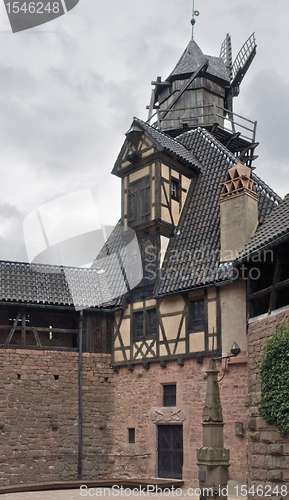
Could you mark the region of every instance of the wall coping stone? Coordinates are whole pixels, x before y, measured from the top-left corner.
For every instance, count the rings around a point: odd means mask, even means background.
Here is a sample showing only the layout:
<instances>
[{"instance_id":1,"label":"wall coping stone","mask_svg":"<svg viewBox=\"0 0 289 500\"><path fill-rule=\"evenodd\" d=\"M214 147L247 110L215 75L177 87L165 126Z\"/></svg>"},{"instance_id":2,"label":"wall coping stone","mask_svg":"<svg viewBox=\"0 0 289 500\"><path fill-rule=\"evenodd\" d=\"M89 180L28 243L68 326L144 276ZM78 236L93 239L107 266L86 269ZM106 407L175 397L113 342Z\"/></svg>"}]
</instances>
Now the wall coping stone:
<instances>
[{"instance_id":1,"label":"wall coping stone","mask_svg":"<svg viewBox=\"0 0 289 500\"><path fill-rule=\"evenodd\" d=\"M284 306L284 307L277 309L271 312L270 314L268 313L263 314L249 319L248 324L254 323L261 320L274 317L275 316L283 312L289 311L289 306Z\"/></svg>"}]
</instances>

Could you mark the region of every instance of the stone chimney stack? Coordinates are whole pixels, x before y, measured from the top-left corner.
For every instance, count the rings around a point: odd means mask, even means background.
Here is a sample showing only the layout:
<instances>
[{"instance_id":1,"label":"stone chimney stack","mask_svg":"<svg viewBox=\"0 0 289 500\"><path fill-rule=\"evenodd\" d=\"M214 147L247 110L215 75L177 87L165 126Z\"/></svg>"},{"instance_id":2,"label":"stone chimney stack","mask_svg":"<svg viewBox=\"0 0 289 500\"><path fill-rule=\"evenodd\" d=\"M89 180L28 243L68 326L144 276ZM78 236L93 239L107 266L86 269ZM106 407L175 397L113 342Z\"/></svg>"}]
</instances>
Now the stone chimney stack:
<instances>
[{"instance_id":1,"label":"stone chimney stack","mask_svg":"<svg viewBox=\"0 0 289 500\"><path fill-rule=\"evenodd\" d=\"M256 230L258 225L258 196L256 192L256 183L252 178L252 169L238 162L237 164L229 169L226 181L221 184L222 190L220 200L220 218L221 240L221 262L225 262L234 260Z\"/></svg>"}]
</instances>

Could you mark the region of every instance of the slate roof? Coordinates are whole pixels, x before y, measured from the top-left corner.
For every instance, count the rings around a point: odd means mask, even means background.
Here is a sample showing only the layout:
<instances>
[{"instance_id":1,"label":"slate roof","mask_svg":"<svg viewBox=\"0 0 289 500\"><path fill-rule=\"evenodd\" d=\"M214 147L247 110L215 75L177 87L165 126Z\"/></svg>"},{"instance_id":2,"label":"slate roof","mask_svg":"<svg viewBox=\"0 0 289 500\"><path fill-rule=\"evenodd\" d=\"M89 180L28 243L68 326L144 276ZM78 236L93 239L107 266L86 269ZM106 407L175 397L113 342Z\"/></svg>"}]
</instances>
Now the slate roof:
<instances>
[{"instance_id":1,"label":"slate roof","mask_svg":"<svg viewBox=\"0 0 289 500\"><path fill-rule=\"evenodd\" d=\"M43 304L59 306L72 306L76 308L103 307L113 305L108 292L106 282L96 269L67 268L63 267L35 264L4 261L0 261L0 301L16 302L35 304Z\"/></svg>"},{"instance_id":2,"label":"slate roof","mask_svg":"<svg viewBox=\"0 0 289 500\"><path fill-rule=\"evenodd\" d=\"M137 239L133 230L124 231L119 222L91 267L92 268L78 268L4 261L0 261L0 301L20 303L43 304L58 306L70 306L79 309L92 307L101 308L113 307L121 305L121 298L129 289L137 285L142 280L142 264Z\"/></svg>"},{"instance_id":3,"label":"slate roof","mask_svg":"<svg viewBox=\"0 0 289 500\"><path fill-rule=\"evenodd\" d=\"M148 123L144 122L138 118L134 117L133 122L131 128L136 124L142 129L150 140L154 143L158 150L167 152L171 154L180 160L188 164L193 167L199 171L201 169L201 165L197 158L185 147L174 139L151 126ZM112 173L116 173L116 166L123 153L123 147L114 166Z\"/></svg>"},{"instance_id":4,"label":"slate roof","mask_svg":"<svg viewBox=\"0 0 289 500\"><path fill-rule=\"evenodd\" d=\"M264 223L258 228L256 232L243 249L239 256L238 261L242 261L249 258L250 255L259 250L273 245L276 241L283 237L289 237L289 194L287 194L279 205L275 207L271 214L266 219Z\"/></svg>"},{"instance_id":5,"label":"slate roof","mask_svg":"<svg viewBox=\"0 0 289 500\"><path fill-rule=\"evenodd\" d=\"M222 58L204 55L200 48L194 40L190 40L190 41L181 57L176 66L170 75L167 80L171 81L182 75L194 73L202 63L207 59L209 60L209 64L207 70L207 74L212 75L228 82L230 82L230 78L226 67Z\"/></svg>"},{"instance_id":6,"label":"slate roof","mask_svg":"<svg viewBox=\"0 0 289 500\"><path fill-rule=\"evenodd\" d=\"M214 284L222 281L231 280L234 273L232 273L233 263L220 264L220 208L219 204L220 190L220 183L225 181L228 169L237 162L235 157L207 131L199 128L183 134L175 139L188 149L193 151L194 155L200 162L203 168L197 179L194 189L189 192L177 230L169 245L162 276L155 290L155 295L160 296L189 290ZM266 184L253 174L254 179L257 183L257 189L260 194L259 203L259 216L262 221L266 219L271 209L281 200Z\"/></svg>"},{"instance_id":7,"label":"slate roof","mask_svg":"<svg viewBox=\"0 0 289 500\"><path fill-rule=\"evenodd\" d=\"M139 284L143 277L142 264L138 241L135 232L129 227L126 231L119 221L99 254L91 267L102 271L102 276L106 281L106 286L112 301L113 298L115 305L121 304L121 298L128 290L133 288Z\"/></svg>"}]
</instances>

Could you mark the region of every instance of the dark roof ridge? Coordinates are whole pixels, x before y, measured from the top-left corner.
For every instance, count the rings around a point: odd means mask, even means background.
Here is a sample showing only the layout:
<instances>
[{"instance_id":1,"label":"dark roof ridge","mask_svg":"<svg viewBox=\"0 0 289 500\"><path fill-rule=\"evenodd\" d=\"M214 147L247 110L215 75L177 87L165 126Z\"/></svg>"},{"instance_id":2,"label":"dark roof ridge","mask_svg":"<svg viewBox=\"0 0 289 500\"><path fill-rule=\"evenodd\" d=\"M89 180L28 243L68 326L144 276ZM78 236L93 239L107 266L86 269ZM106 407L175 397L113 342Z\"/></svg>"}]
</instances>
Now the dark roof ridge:
<instances>
[{"instance_id":1,"label":"dark roof ridge","mask_svg":"<svg viewBox=\"0 0 289 500\"><path fill-rule=\"evenodd\" d=\"M133 121L137 122L150 133L160 135L162 139L174 145L178 148L183 148L186 154L182 154L174 151L172 146L171 152L187 161L189 161L200 170L202 170L202 165L192 152L182 144L175 139L153 127L146 122L134 116ZM163 148L169 150L170 148L164 144L160 143ZM153 141L153 137L152 138Z\"/></svg>"},{"instance_id":2,"label":"dark roof ridge","mask_svg":"<svg viewBox=\"0 0 289 500\"><path fill-rule=\"evenodd\" d=\"M135 120L157 132L157 133L161 135L167 139L169 139L174 142L178 144L181 144L175 139L177 138L174 138L157 129L146 122L145 122L139 118L138 117L134 117L133 120ZM185 146L182 147L184 147L189 151Z\"/></svg>"},{"instance_id":3,"label":"dark roof ridge","mask_svg":"<svg viewBox=\"0 0 289 500\"><path fill-rule=\"evenodd\" d=\"M268 196L268 192L272 193L271 196L276 201L279 203L282 201L282 198L265 182L256 174L253 171L252 176L252 177L262 188L264 193Z\"/></svg>"},{"instance_id":4,"label":"dark roof ridge","mask_svg":"<svg viewBox=\"0 0 289 500\"><path fill-rule=\"evenodd\" d=\"M232 163L236 164L238 160L236 158L223 144L205 129L200 127L199 126L197 130L201 131L200 132L205 138L207 140L211 143L215 143L215 146L224 154L229 158Z\"/></svg>"},{"instance_id":5,"label":"dark roof ridge","mask_svg":"<svg viewBox=\"0 0 289 500\"><path fill-rule=\"evenodd\" d=\"M60 272L65 270L76 271L86 273L84 272L92 271L97 272L96 268L91 267L87 268L81 267L66 266L62 265L57 265L41 263L33 263L17 261L9 261L0 259L0 266L3 265L10 267L23 266L21 267L29 268L36 271L40 268L47 268L48 272L50 271L48 270L53 270L56 272Z\"/></svg>"},{"instance_id":6,"label":"dark roof ridge","mask_svg":"<svg viewBox=\"0 0 289 500\"><path fill-rule=\"evenodd\" d=\"M238 160L221 142L205 129L201 127L196 128L198 129L193 129L177 136L176 139L195 133L198 131L205 139L211 143L215 143L216 147L218 147L221 152L227 156L227 157L232 163L237 164ZM266 195L267 198L279 203L282 201L282 198L264 181L256 174L252 171L252 177L258 184L262 188L262 192Z\"/></svg>"},{"instance_id":7,"label":"dark roof ridge","mask_svg":"<svg viewBox=\"0 0 289 500\"><path fill-rule=\"evenodd\" d=\"M228 161L232 164L236 164L238 160L236 158L223 144L205 129L201 127L197 127L199 128L193 129L183 133L176 137L176 139L182 139L180 138L185 137L188 135L199 133L205 140L211 144L214 144L215 147L218 148L219 152L220 152L226 156Z\"/></svg>"}]
</instances>

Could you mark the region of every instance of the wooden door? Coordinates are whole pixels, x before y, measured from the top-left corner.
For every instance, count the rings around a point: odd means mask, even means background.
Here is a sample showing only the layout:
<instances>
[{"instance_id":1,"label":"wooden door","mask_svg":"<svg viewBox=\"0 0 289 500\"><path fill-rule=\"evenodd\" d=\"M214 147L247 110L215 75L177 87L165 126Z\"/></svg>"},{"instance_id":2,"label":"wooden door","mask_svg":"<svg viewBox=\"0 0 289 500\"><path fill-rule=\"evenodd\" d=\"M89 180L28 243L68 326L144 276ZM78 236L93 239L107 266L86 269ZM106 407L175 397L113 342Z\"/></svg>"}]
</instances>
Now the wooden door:
<instances>
[{"instance_id":1,"label":"wooden door","mask_svg":"<svg viewBox=\"0 0 289 500\"><path fill-rule=\"evenodd\" d=\"M183 455L183 425L158 425L158 477L180 479L182 479Z\"/></svg>"}]
</instances>

